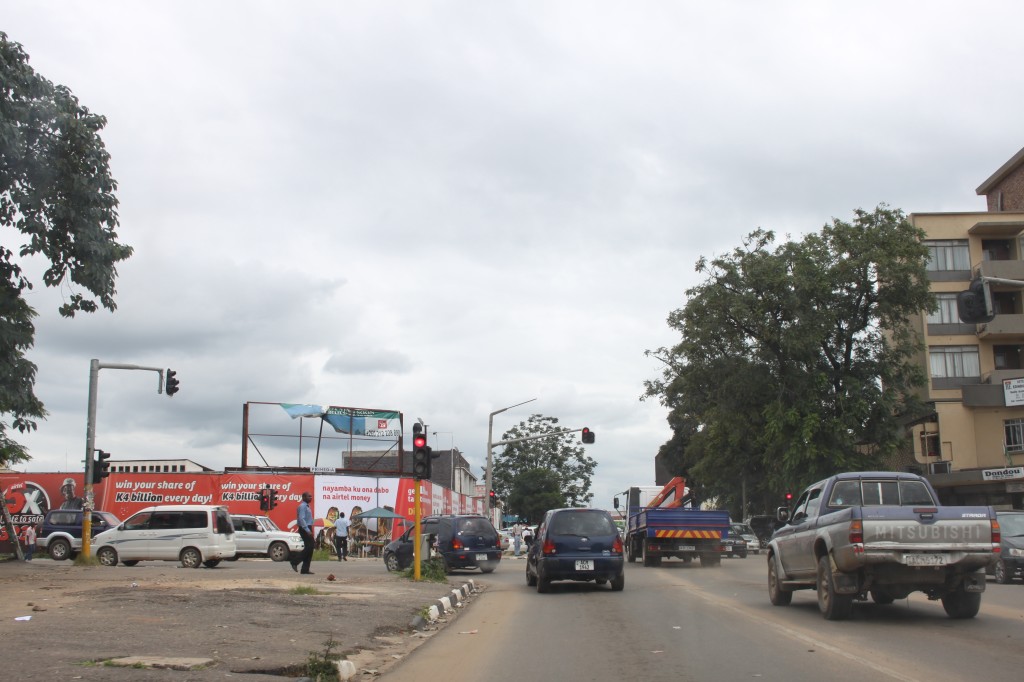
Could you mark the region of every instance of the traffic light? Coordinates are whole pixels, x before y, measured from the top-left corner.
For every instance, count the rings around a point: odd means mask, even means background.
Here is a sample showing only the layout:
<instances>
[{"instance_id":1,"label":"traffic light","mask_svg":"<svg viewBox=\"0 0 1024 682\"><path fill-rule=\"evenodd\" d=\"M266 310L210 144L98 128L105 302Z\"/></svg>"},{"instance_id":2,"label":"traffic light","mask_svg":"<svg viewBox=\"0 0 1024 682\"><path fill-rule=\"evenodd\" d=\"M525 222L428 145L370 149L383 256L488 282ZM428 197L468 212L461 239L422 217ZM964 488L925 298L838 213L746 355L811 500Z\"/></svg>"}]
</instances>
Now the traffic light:
<instances>
[{"instance_id":1,"label":"traffic light","mask_svg":"<svg viewBox=\"0 0 1024 682\"><path fill-rule=\"evenodd\" d=\"M166 380L165 391L166 395L170 397L180 390L179 387L179 381L176 377L176 372L168 368L166 371Z\"/></svg>"},{"instance_id":2,"label":"traffic light","mask_svg":"<svg viewBox=\"0 0 1024 682\"><path fill-rule=\"evenodd\" d=\"M992 307L991 296L988 285L982 278L977 278L972 281L968 290L959 292L957 296L957 304L958 316L963 323L972 324L990 323L995 317Z\"/></svg>"},{"instance_id":3,"label":"traffic light","mask_svg":"<svg viewBox=\"0 0 1024 682\"><path fill-rule=\"evenodd\" d=\"M269 511L270 507L270 489L266 488L260 492L260 509L263 511Z\"/></svg>"},{"instance_id":4,"label":"traffic light","mask_svg":"<svg viewBox=\"0 0 1024 682\"><path fill-rule=\"evenodd\" d=\"M426 435L422 431L422 424L416 423L413 427L413 472L414 478L421 480L431 478L432 461L431 450L427 445Z\"/></svg>"},{"instance_id":5,"label":"traffic light","mask_svg":"<svg viewBox=\"0 0 1024 682\"><path fill-rule=\"evenodd\" d=\"M497 499L496 492L492 489L489 493L489 506L493 509L497 504Z\"/></svg>"},{"instance_id":6,"label":"traffic light","mask_svg":"<svg viewBox=\"0 0 1024 682\"><path fill-rule=\"evenodd\" d=\"M107 461L110 457L110 453L100 450L96 450L96 459L94 462L92 472L92 483L97 484L101 483L103 479L109 476L110 465Z\"/></svg>"},{"instance_id":7,"label":"traffic light","mask_svg":"<svg viewBox=\"0 0 1024 682\"><path fill-rule=\"evenodd\" d=\"M791 505L793 498L793 494L790 492L786 492L784 496L785 502L785 504L787 507Z\"/></svg>"},{"instance_id":8,"label":"traffic light","mask_svg":"<svg viewBox=\"0 0 1024 682\"><path fill-rule=\"evenodd\" d=\"M278 504L278 493L276 489L271 489L269 492L269 510L275 509Z\"/></svg>"},{"instance_id":9,"label":"traffic light","mask_svg":"<svg viewBox=\"0 0 1024 682\"><path fill-rule=\"evenodd\" d=\"M593 444L595 441L595 433L586 427L582 429L581 436L582 443L587 444Z\"/></svg>"}]
</instances>

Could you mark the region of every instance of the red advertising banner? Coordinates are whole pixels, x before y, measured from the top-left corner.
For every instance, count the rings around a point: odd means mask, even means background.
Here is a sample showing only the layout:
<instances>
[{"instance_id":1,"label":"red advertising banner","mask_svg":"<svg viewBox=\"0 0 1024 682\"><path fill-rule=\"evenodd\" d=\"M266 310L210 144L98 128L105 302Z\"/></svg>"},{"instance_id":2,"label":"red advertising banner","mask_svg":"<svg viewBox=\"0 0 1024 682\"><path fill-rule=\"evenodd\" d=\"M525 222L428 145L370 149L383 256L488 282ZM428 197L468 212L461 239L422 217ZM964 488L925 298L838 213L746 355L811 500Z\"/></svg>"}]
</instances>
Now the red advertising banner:
<instances>
[{"instance_id":1,"label":"red advertising banner","mask_svg":"<svg viewBox=\"0 0 1024 682\"><path fill-rule=\"evenodd\" d=\"M195 472L191 473L113 473L102 483L93 486L94 508L112 513L122 520L147 507L159 505L210 504L226 506L231 513L267 515L282 529L294 529L297 509L303 492L310 492L318 538L332 529L340 512L348 518L363 513L376 515L354 521L350 529L353 537L381 544L395 538L411 526L414 518L414 479L334 475ZM79 509L83 507L84 474L42 473L0 473L0 490L18 534L27 525L40 522L48 510L56 508ZM427 481L421 481L421 514L474 513L479 507L478 501ZM259 509L260 492L265 486L277 490L278 507L268 512ZM0 523L0 553L14 553L13 544Z\"/></svg>"}]
</instances>

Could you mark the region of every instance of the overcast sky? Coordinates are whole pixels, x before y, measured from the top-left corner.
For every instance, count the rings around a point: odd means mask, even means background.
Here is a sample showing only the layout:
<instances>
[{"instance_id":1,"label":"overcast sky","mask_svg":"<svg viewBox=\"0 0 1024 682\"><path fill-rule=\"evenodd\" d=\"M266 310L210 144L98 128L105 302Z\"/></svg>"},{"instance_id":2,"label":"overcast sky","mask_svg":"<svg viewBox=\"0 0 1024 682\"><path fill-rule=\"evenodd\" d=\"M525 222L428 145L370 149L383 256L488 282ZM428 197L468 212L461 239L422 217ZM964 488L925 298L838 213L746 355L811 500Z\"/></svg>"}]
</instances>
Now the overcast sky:
<instances>
[{"instance_id":1,"label":"overcast sky","mask_svg":"<svg viewBox=\"0 0 1024 682\"><path fill-rule=\"evenodd\" d=\"M119 187L120 237L136 254L119 268L117 310L64 320L55 313L64 292L37 287L29 297L39 314L33 360L38 365L37 394L51 414L29 438L30 471L82 470L90 361L174 368L182 385L176 397L157 395L155 373L101 370L96 444L117 459L185 457L216 469L241 464L242 405L250 400L393 409L427 422L435 449L460 448L479 474L485 458L489 412L533 398L537 401L494 417L495 437L535 412L556 417L564 427L596 431L594 504L605 507L627 485L654 483L653 456L670 435L663 406L638 399L660 367L643 352L678 341L664 321L697 280L696 259L728 252L758 226L795 236L883 202L908 212L985 210L974 189L1022 147L1019 63L1024 4L1015 2L894 2L251 2L0 2L0 30L23 45L38 73L71 89L83 105L109 119L102 134ZM262 409L251 429L297 429L297 424ZM2 243L15 247L22 235L6 231ZM271 463L296 466L297 454Z\"/></svg>"}]
</instances>

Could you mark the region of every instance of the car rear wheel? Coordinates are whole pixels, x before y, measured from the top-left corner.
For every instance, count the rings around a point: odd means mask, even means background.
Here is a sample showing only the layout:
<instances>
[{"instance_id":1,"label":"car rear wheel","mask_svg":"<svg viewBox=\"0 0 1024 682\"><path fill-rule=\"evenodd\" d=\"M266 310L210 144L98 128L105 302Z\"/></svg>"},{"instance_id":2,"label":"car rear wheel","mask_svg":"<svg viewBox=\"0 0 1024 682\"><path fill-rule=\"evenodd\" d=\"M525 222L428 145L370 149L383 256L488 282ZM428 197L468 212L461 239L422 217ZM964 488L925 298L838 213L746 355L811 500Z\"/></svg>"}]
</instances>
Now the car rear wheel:
<instances>
[{"instance_id":1,"label":"car rear wheel","mask_svg":"<svg viewBox=\"0 0 1024 682\"><path fill-rule=\"evenodd\" d=\"M55 539L50 544L48 550L51 559L60 561L68 559L70 557L71 551L70 543L63 539Z\"/></svg>"},{"instance_id":2,"label":"car rear wheel","mask_svg":"<svg viewBox=\"0 0 1024 682\"><path fill-rule=\"evenodd\" d=\"M537 582L537 577L530 572L529 564L527 564L526 571L526 581L528 586L532 587L536 586Z\"/></svg>"},{"instance_id":3,"label":"car rear wheel","mask_svg":"<svg viewBox=\"0 0 1024 682\"><path fill-rule=\"evenodd\" d=\"M778 576L773 556L768 558L768 587L770 602L776 606L785 606L791 603L793 595L792 591L784 589Z\"/></svg>"},{"instance_id":4,"label":"car rear wheel","mask_svg":"<svg viewBox=\"0 0 1024 682\"><path fill-rule=\"evenodd\" d=\"M282 542L273 542L268 549L268 555L271 560L275 562L281 562L286 560L290 554L288 546Z\"/></svg>"},{"instance_id":5,"label":"car rear wheel","mask_svg":"<svg viewBox=\"0 0 1024 682\"><path fill-rule=\"evenodd\" d=\"M983 595L979 592L966 592L961 584L956 590L941 597L943 607L949 617L955 619L966 619L975 617L980 609L981 597Z\"/></svg>"},{"instance_id":6,"label":"car rear wheel","mask_svg":"<svg viewBox=\"0 0 1024 682\"><path fill-rule=\"evenodd\" d=\"M1012 575L1007 569L1005 562L1001 559L996 562L994 569L995 582L999 584L1009 584L1012 580Z\"/></svg>"},{"instance_id":7,"label":"car rear wheel","mask_svg":"<svg viewBox=\"0 0 1024 682\"><path fill-rule=\"evenodd\" d=\"M831 561L829 555L824 555L819 559L817 577L817 588L819 608L824 617L828 620L845 620L851 615L854 598L853 594L838 594L835 589L834 577L831 568Z\"/></svg>"},{"instance_id":8,"label":"car rear wheel","mask_svg":"<svg viewBox=\"0 0 1024 682\"><path fill-rule=\"evenodd\" d=\"M184 549L183 549L179 556L180 561L183 567L188 568L198 568L202 563L202 558L200 552L194 548L189 547Z\"/></svg>"},{"instance_id":9,"label":"car rear wheel","mask_svg":"<svg viewBox=\"0 0 1024 682\"><path fill-rule=\"evenodd\" d=\"M384 564L387 571L392 572L396 572L400 570L400 565L396 554L392 552L386 552L384 555Z\"/></svg>"},{"instance_id":10,"label":"car rear wheel","mask_svg":"<svg viewBox=\"0 0 1024 682\"><path fill-rule=\"evenodd\" d=\"M96 555L99 562L103 565L112 567L117 565L118 561L117 552L111 547L104 547L99 549Z\"/></svg>"},{"instance_id":11,"label":"car rear wheel","mask_svg":"<svg viewBox=\"0 0 1024 682\"><path fill-rule=\"evenodd\" d=\"M538 571L536 583L537 591L539 593L546 593L550 591L550 581L544 574L543 567L538 566Z\"/></svg>"},{"instance_id":12,"label":"car rear wheel","mask_svg":"<svg viewBox=\"0 0 1024 682\"><path fill-rule=\"evenodd\" d=\"M614 591L622 591L624 587L624 572L622 572L613 579L610 582L611 589Z\"/></svg>"}]
</instances>

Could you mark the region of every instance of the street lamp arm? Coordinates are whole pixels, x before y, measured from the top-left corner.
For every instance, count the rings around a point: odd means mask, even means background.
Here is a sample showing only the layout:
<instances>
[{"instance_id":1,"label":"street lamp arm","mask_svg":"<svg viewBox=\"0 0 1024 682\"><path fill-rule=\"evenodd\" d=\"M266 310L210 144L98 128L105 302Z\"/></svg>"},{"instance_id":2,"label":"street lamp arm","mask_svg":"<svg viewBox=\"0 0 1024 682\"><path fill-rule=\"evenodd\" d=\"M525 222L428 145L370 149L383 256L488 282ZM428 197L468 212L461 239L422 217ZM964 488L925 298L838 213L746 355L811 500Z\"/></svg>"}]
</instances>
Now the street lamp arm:
<instances>
[{"instance_id":1,"label":"street lamp arm","mask_svg":"<svg viewBox=\"0 0 1024 682\"><path fill-rule=\"evenodd\" d=\"M524 437L496 442L491 445L494 446L505 445L518 442L534 440L551 437L559 436L571 433L583 431L583 427L576 429L569 429L531 436Z\"/></svg>"}]
</instances>

